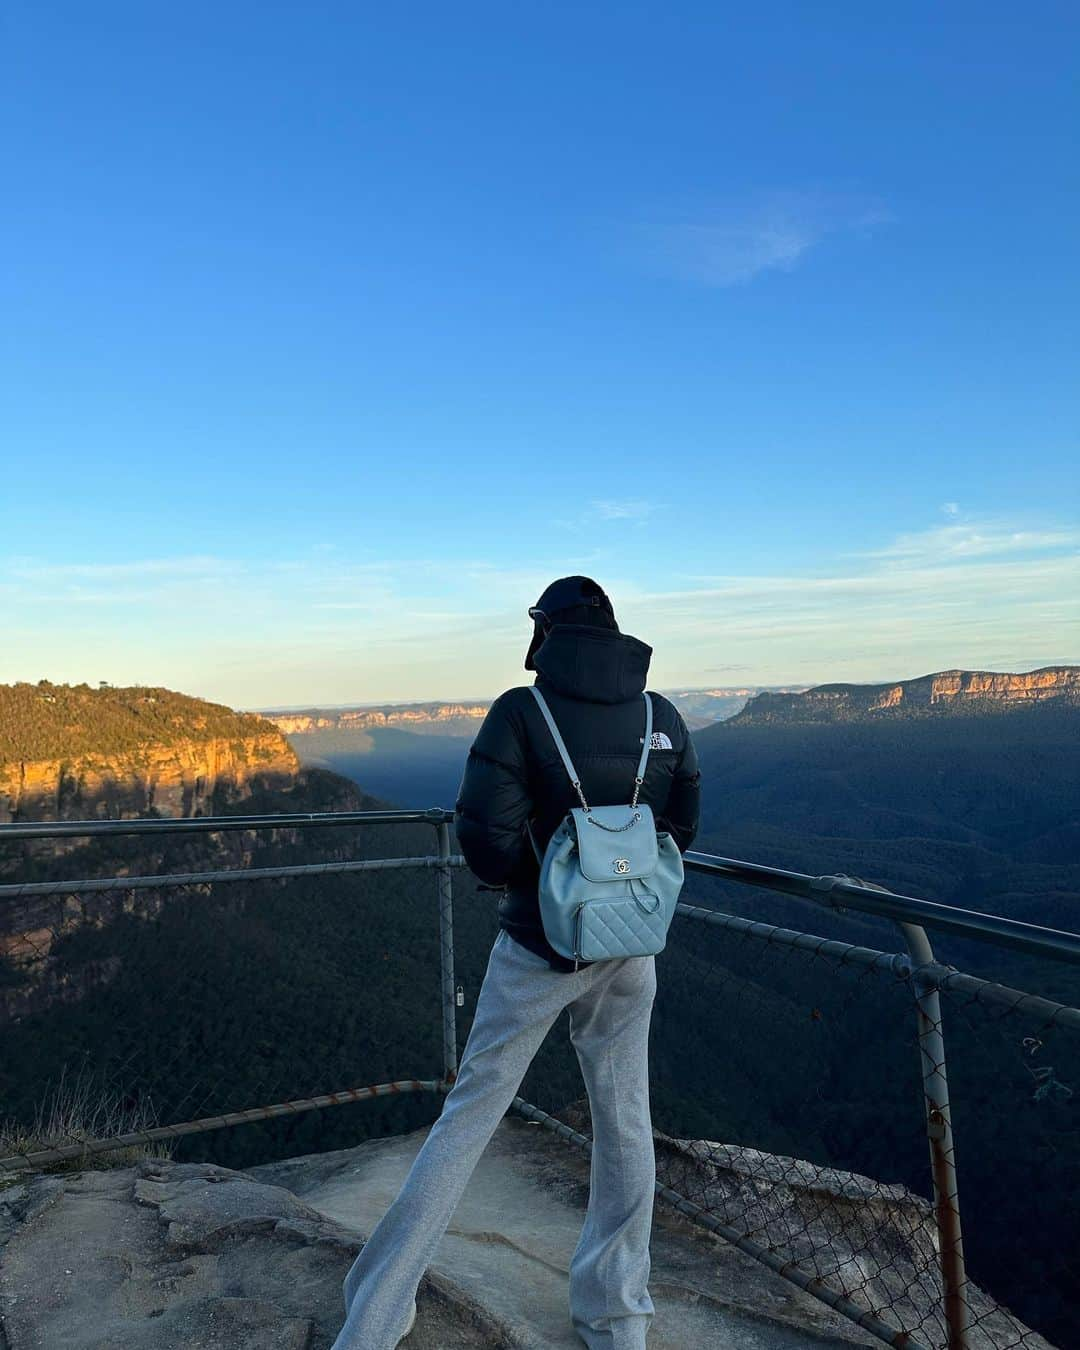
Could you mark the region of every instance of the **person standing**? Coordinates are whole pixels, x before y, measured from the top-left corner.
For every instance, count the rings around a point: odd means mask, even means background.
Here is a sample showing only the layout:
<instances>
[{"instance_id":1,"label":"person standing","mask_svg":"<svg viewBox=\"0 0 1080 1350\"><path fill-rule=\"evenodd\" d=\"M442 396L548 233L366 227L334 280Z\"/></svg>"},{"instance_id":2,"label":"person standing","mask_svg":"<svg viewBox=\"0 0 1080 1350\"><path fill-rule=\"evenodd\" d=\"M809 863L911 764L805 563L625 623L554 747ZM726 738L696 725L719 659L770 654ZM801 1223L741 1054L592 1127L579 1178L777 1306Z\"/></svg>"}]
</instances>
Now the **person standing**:
<instances>
[{"instance_id":1,"label":"person standing","mask_svg":"<svg viewBox=\"0 0 1080 1350\"><path fill-rule=\"evenodd\" d=\"M538 895L539 863L550 836L578 800L535 699L524 685L497 697L471 746L454 811L459 845L470 868L483 883L500 889L499 924L456 1080L394 1203L373 1231L345 1280L346 1322L332 1350L394 1350L416 1322L415 1295L476 1165L552 1025L565 1007L590 1103L593 1131L590 1195L584 1225L570 1263L568 1312L572 1326L589 1350L643 1350L654 1307L648 1288L655 1166L649 1094L648 1038L657 981L653 956L575 963L554 950L544 934ZM571 576L554 581L528 611L534 625L525 663L555 718L591 804L627 801L644 741L642 701L652 648L619 630L609 598L592 578ZM660 694L650 693L654 711L651 750L640 796L684 853L695 837L699 818L700 776L693 742L679 710Z\"/></svg>"}]
</instances>

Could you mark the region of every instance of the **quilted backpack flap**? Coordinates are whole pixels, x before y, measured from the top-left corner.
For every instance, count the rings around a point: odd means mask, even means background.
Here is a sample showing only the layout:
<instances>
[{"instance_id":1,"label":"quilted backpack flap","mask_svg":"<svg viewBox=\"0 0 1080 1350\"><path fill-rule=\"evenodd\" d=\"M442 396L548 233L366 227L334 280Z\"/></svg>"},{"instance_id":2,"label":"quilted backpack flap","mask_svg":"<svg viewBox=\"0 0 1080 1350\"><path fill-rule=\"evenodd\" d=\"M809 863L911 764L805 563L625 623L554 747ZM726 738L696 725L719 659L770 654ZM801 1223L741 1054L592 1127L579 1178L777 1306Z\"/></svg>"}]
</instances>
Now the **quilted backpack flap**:
<instances>
[{"instance_id":1,"label":"quilted backpack flap","mask_svg":"<svg viewBox=\"0 0 1080 1350\"><path fill-rule=\"evenodd\" d=\"M599 882L620 879L626 880L647 878L655 871L658 861L658 841L652 809L648 804L624 805L572 808L571 814L577 846L577 859L581 874L590 881Z\"/></svg>"}]
</instances>

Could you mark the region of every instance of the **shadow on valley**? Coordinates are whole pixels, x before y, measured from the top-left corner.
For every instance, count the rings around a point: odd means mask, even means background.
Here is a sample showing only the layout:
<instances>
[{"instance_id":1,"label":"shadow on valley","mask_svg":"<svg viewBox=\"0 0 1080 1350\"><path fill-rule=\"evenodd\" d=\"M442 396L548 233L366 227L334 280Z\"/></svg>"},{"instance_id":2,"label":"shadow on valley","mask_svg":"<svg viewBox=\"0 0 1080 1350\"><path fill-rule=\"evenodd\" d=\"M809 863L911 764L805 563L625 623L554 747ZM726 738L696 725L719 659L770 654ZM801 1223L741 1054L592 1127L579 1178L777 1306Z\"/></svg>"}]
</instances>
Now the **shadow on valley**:
<instances>
[{"instance_id":1,"label":"shadow on valley","mask_svg":"<svg viewBox=\"0 0 1080 1350\"><path fill-rule=\"evenodd\" d=\"M433 806L453 807L473 735L443 735L431 732L421 734L391 727L357 731L335 728L288 736L303 762L329 769L359 784L376 795L405 809L426 809Z\"/></svg>"}]
</instances>

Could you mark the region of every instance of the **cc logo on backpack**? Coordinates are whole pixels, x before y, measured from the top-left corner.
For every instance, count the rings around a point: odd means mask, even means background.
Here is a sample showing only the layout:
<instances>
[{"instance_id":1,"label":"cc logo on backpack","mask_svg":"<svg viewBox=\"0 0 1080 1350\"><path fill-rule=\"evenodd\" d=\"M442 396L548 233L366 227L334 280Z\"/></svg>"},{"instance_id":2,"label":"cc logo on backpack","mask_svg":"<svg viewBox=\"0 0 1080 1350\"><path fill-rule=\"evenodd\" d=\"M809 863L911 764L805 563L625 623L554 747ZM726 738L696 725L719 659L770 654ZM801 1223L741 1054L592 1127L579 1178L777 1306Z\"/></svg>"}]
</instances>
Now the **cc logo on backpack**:
<instances>
[{"instance_id":1,"label":"cc logo on backpack","mask_svg":"<svg viewBox=\"0 0 1080 1350\"><path fill-rule=\"evenodd\" d=\"M619 874L627 874L630 870L630 860L626 858L618 858L614 860L614 871Z\"/></svg>"}]
</instances>

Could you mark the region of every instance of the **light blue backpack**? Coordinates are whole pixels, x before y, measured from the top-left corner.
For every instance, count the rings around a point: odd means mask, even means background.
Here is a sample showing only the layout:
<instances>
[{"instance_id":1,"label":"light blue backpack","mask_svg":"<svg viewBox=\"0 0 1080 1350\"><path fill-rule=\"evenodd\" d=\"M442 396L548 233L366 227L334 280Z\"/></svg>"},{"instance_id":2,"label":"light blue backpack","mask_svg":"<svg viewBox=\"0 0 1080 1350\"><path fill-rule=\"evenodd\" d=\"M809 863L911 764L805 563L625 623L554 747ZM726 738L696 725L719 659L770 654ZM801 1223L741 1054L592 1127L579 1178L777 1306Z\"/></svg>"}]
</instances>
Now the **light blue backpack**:
<instances>
[{"instance_id":1,"label":"light blue backpack","mask_svg":"<svg viewBox=\"0 0 1080 1350\"><path fill-rule=\"evenodd\" d=\"M684 878L683 858L673 838L668 832L657 832L651 806L638 802L651 746L653 711L650 696L645 692L645 740L629 805L588 806L577 773L548 705L536 685L531 687L580 802L556 829L542 856L529 829L540 866L539 899L544 932L552 947L566 958L573 958L575 972L580 963L656 954L664 948Z\"/></svg>"}]
</instances>

